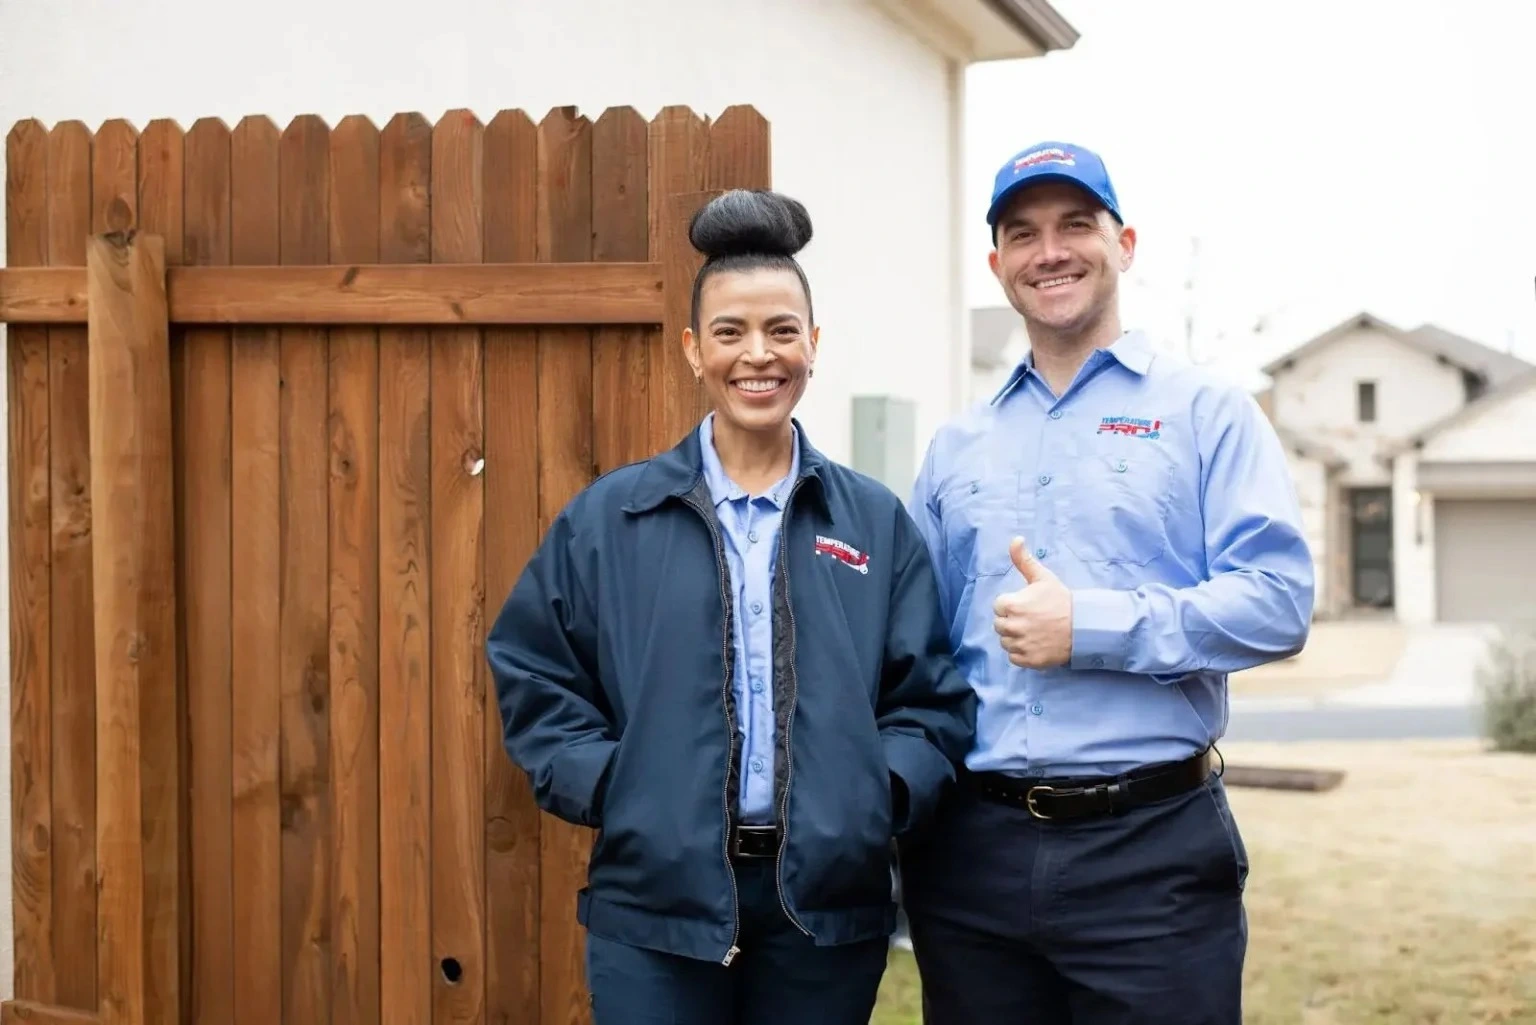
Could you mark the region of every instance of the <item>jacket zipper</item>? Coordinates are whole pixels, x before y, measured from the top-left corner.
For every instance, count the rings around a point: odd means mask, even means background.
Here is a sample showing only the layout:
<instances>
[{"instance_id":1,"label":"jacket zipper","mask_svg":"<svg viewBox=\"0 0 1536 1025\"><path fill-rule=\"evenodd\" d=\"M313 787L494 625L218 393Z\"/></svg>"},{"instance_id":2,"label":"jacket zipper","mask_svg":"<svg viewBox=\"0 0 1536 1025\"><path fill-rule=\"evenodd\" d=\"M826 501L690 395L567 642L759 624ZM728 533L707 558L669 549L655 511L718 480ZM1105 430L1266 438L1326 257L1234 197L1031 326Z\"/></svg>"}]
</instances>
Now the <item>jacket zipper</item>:
<instances>
[{"instance_id":1,"label":"jacket zipper","mask_svg":"<svg viewBox=\"0 0 1536 1025\"><path fill-rule=\"evenodd\" d=\"M786 767L784 790L780 800L781 845L776 860L775 879L782 910L787 918L805 935L813 938L811 933L790 910L783 886L783 862L789 839L788 802L793 773L792 730L798 694L798 678L796 668L796 630L790 591L788 536L791 524L790 509L804 477L797 479L786 500L780 531L779 572L783 577L790 640L788 669L791 681L788 715L786 721L784 748Z\"/></svg>"},{"instance_id":2,"label":"jacket zipper","mask_svg":"<svg viewBox=\"0 0 1536 1025\"><path fill-rule=\"evenodd\" d=\"M731 887L733 906L733 930L732 941L721 963L728 968L739 953L740 919L739 895L729 850L731 813L729 799L729 779L735 747L735 725L731 714L730 603L727 579L724 568L723 540L716 525L706 509L690 494L685 500L704 520L712 536L720 579L722 610L725 616L722 656L726 669L722 694L727 744L727 763L722 795L722 806L726 825L722 853Z\"/></svg>"}]
</instances>

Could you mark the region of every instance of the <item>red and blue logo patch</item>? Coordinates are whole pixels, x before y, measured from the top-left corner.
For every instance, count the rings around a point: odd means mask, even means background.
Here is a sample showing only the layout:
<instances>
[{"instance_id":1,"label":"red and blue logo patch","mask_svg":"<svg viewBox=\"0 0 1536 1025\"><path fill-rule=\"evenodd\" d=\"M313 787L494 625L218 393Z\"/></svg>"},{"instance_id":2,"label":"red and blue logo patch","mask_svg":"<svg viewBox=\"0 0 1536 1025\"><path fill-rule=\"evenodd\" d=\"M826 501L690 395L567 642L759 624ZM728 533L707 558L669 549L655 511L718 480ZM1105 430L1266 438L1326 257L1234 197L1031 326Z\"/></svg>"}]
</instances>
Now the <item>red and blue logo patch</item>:
<instances>
[{"instance_id":1,"label":"red and blue logo patch","mask_svg":"<svg viewBox=\"0 0 1536 1025\"><path fill-rule=\"evenodd\" d=\"M1102 417L1097 429L1098 435L1115 434L1146 439L1159 439L1161 431L1161 421L1156 419L1148 419L1122 416Z\"/></svg>"},{"instance_id":2,"label":"red and blue logo patch","mask_svg":"<svg viewBox=\"0 0 1536 1025\"><path fill-rule=\"evenodd\" d=\"M831 557L862 574L867 574L869 570L868 563L869 559L868 555L837 539L819 535L815 538L815 554Z\"/></svg>"}]
</instances>

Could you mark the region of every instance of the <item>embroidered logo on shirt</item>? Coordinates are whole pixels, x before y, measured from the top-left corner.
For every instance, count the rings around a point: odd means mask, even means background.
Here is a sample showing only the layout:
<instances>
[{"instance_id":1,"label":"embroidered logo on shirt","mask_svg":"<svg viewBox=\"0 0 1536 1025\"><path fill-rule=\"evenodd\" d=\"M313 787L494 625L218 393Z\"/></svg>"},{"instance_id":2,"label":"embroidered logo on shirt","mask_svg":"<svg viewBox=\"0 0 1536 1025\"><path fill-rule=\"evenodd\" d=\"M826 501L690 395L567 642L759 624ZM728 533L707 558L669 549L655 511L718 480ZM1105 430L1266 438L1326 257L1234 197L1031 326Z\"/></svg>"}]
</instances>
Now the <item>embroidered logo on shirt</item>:
<instances>
[{"instance_id":1,"label":"embroidered logo on shirt","mask_svg":"<svg viewBox=\"0 0 1536 1025\"><path fill-rule=\"evenodd\" d=\"M819 535L815 539L815 554L830 556L862 574L868 574L868 555L839 540Z\"/></svg>"},{"instance_id":2,"label":"embroidered logo on shirt","mask_svg":"<svg viewBox=\"0 0 1536 1025\"><path fill-rule=\"evenodd\" d=\"M1102 418L1097 430L1097 434L1117 434L1146 439L1158 439L1160 435L1161 421L1157 420L1120 416Z\"/></svg>"}]
</instances>

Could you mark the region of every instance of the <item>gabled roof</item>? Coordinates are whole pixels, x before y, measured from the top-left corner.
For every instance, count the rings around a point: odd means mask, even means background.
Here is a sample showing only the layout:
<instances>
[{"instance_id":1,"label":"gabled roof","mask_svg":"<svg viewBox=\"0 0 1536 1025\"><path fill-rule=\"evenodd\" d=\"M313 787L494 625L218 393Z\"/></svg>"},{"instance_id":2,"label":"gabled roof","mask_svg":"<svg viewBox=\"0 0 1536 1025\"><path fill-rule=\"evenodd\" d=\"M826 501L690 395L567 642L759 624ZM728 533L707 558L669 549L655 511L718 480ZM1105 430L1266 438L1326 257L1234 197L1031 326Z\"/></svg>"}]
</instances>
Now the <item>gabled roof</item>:
<instances>
[{"instance_id":1,"label":"gabled roof","mask_svg":"<svg viewBox=\"0 0 1536 1025\"><path fill-rule=\"evenodd\" d=\"M1513 354L1502 352L1434 325L1426 324L1412 330L1401 329L1367 312L1361 312L1264 366L1262 371L1271 376L1295 362L1315 353L1357 330L1370 329L1395 339L1407 346L1478 376L1493 387L1536 368Z\"/></svg>"},{"instance_id":2,"label":"gabled roof","mask_svg":"<svg viewBox=\"0 0 1536 1025\"><path fill-rule=\"evenodd\" d=\"M1284 446L1301 457L1315 460L1330 468L1337 468L1347 465L1347 460L1331 447L1276 425L1275 432Z\"/></svg>"},{"instance_id":3,"label":"gabled roof","mask_svg":"<svg viewBox=\"0 0 1536 1025\"><path fill-rule=\"evenodd\" d=\"M1409 332L1411 336L1429 346L1456 365L1471 369L1483 375L1490 385L1496 387L1512 379L1521 377L1536 368L1530 363L1510 353L1497 350L1434 325L1425 324Z\"/></svg>"},{"instance_id":4,"label":"gabled roof","mask_svg":"<svg viewBox=\"0 0 1536 1025\"><path fill-rule=\"evenodd\" d=\"M984 0L985 4L1022 33L1034 40L1042 51L1070 49L1078 40L1080 34L1052 5L1044 0Z\"/></svg>"},{"instance_id":5,"label":"gabled roof","mask_svg":"<svg viewBox=\"0 0 1536 1025\"><path fill-rule=\"evenodd\" d=\"M1500 403L1532 389L1536 389L1536 366L1527 365L1527 372L1506 379L1476 399L1393 446L1390 454L1396 454L1411 448L1420 447L1437 435L1466 422Z\"/></svg>"}]
</instances>

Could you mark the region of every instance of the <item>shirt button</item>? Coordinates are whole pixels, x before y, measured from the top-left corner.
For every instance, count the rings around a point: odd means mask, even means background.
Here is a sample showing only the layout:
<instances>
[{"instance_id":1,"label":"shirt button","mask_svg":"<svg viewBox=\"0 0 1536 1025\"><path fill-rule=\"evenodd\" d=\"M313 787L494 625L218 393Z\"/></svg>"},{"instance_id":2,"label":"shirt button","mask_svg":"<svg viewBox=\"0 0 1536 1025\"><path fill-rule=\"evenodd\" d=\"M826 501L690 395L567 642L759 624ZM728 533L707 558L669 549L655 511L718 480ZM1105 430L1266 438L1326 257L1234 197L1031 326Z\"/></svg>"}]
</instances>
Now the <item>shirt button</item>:
<instances>
[{"instance_id":1,"label":"shirt button","mask_svg":"<svg viewBox=\"0 0 1536 1025\"><path fill-rule=\"evenodd\" d=\"M751 603L751 611L755 614L761 614L762 610L762 603L755 601Z\"/></svg>"},{"instance_id":2,"label":"shirt button","mask_svg":"<svg viewBox=\"0 0 1536 1025\"><path fill-rule=\"evenodd\" d=\"M1103 657L1095 657L1092 661L1093 668L1104 668L1105 664L1105 661Z\"/></svg>"},{"instance_id":3,"label":"shirt button","mask_svg":"<svg viewBox=\"0 0 1536 1025\"><path fill-rule=\"evenodd\" d=\"M1049 412L1049 417L1054 420L1059 420L1062 416L1062 412L1059 410L1053 410Z\"/></svg>"},{"instance_id":4,"label":"shirt button","mask_svg":"<svg viewBox=\"0 0 1536 1025\"><path fill-rule=\"evenodd\" d=\"M1115 465L1115 470L1122 473L1126 471L1128 465L1125 460L1121 459Z\"/></svg>"},{"instance_id":5,"label":"shirt button","mask_svg":"<svg viewBox=\"0 0 1536 1025\"><path fill-rule=\"evenodd\" d=\"M1052 479L1051 475L1047 474L1044 474L1039 477L1039 483L1042 485L1048 485Z\"/></svg>"},{"instance_id":6,"label":"shirt button","mask_svg":"<svg viewBox=\"0 0 1536 1025\"><path fill-rule=\"evenodd\" d=\"M751 691L754 693L762 693L764 689L764 685L760 679L754 679L751 683Z\"/></svg>"},{"instance_id":7,"label":"shirt button","mask_svg":"<svg viewBox=\"0 0 1536 1025\"><path fill-rule=\"evenodd\" d=\"M754 758L751 762L751 769L754 774L762 774L764 770L764 764L760 758Z\"/></svg>"},{"instance_id":8,"label":"shirt button","mask_svg":"<svg viewBox=\"0 0 1536 1025\"><path fill-rule=\"evenodd\" d=\"M748 537L749 543L757 543L758 539L758 533L754 530L748 533Z\"/></svg>"},{"instance_id":9,"label":"shirt button","mask_svg":"<svg viewBox=\"0 0 1536 1025\"><path fill-rule=\"evenodd\" d=\"M1047 554L1047 550L1043 548L1037 548L1035 551L1035 557L1039 559L1045 558Z\"/></svg>"},{"instance_id":10,"label":"shirt button","mask_svg":"<svg viewBox=\"0 0 1536 1025\"><path fill-rule=\"evenodd\" d=\"M979 483L973 482L969 488L970 493L974 494L979 491Z\"/></svg>"},{"instance_id":11,"label":"shirt button","mask_svg":"<svg viewBox=\"0 0 1536 1025\"><path fill-rule=\"evenodd\" d=\"M1043 706L1037 702L1030 709L1035 716L1039 716L1043 714Z\"/></svg>"}]
</instances>

